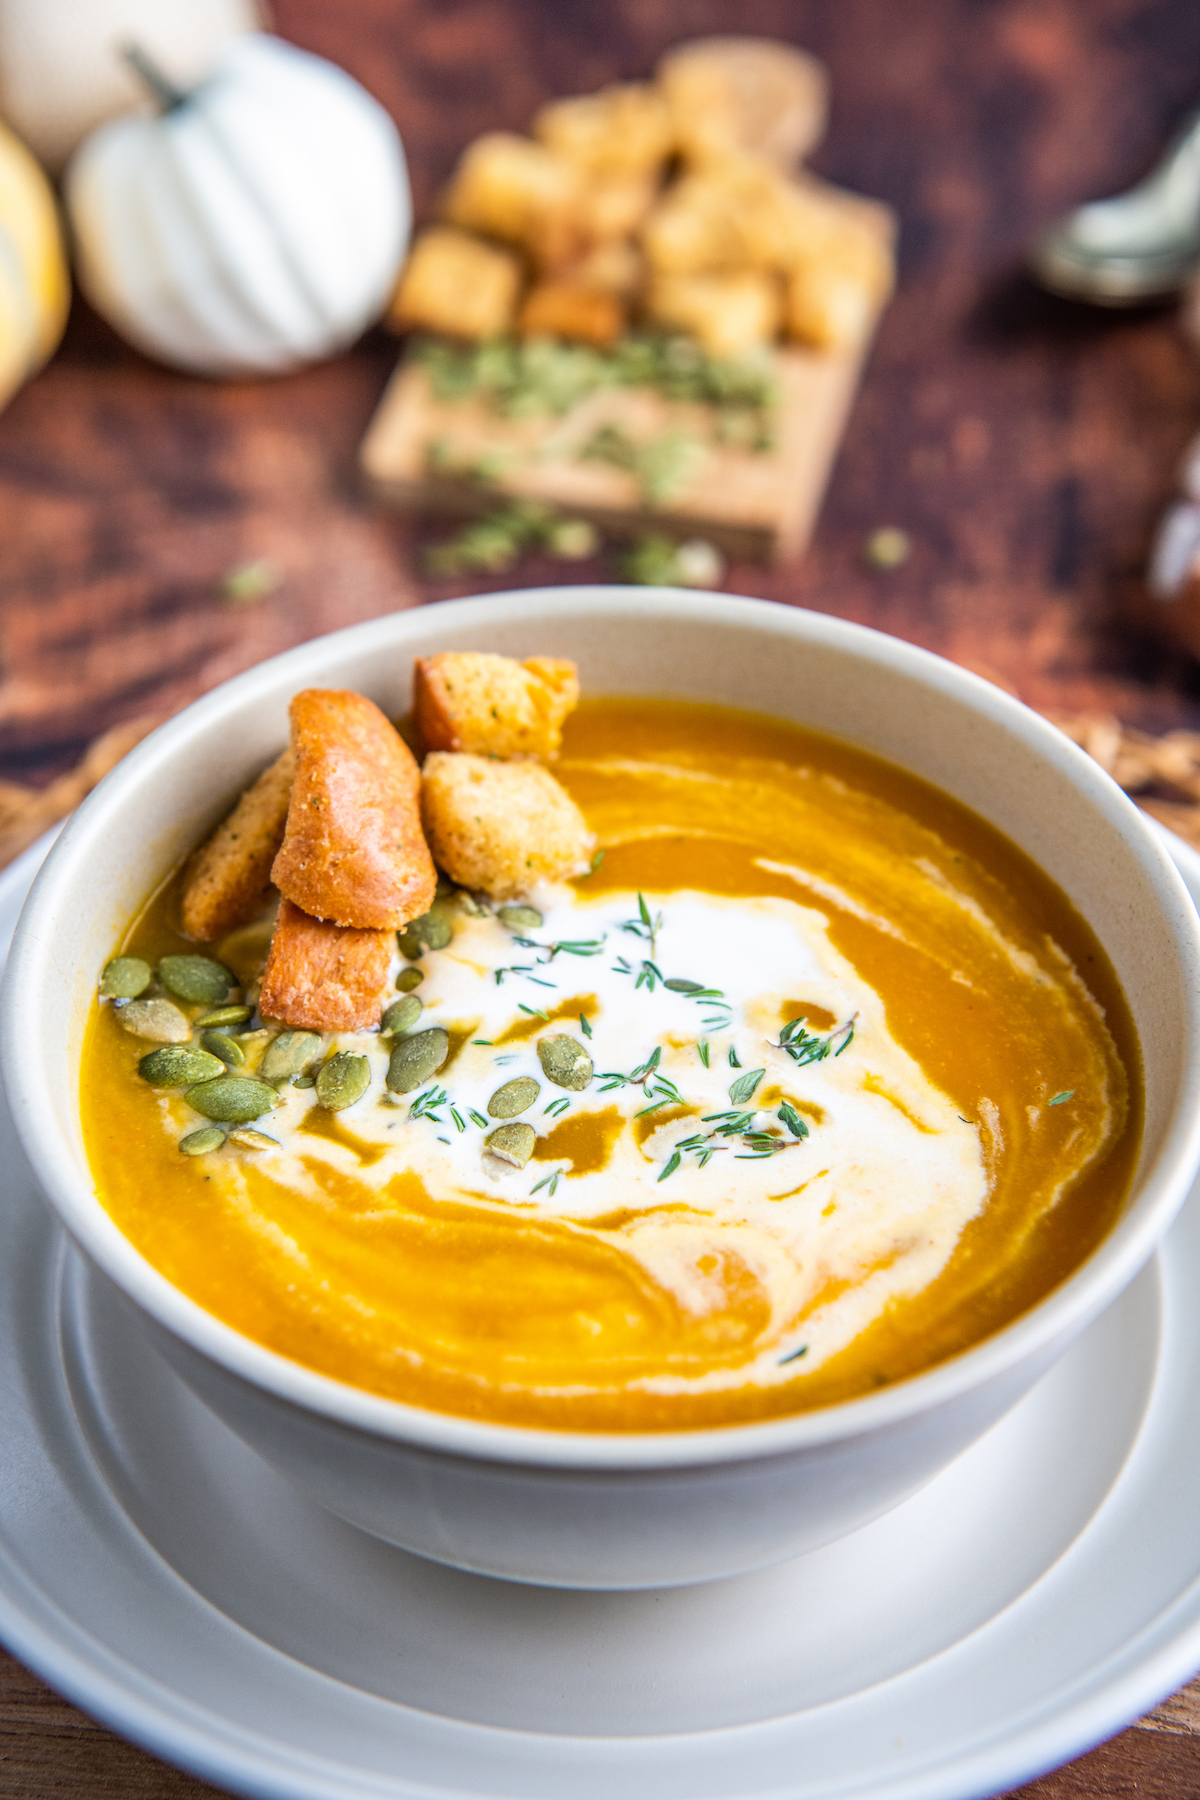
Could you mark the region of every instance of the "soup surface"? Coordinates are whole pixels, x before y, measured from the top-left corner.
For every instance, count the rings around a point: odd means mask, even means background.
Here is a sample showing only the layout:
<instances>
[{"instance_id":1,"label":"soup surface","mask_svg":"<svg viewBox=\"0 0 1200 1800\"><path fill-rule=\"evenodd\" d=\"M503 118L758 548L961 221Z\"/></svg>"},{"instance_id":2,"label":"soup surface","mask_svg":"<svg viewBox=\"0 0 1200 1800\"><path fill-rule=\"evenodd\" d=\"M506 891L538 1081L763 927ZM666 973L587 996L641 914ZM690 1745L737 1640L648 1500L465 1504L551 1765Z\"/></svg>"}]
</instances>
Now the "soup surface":
<instances>
[{"instance_id":1,"label":"soup surface","mask_svg":"<svg viewBox=\"0 0 1200 1800\"><path fill-rule=\"evenodd\" d=\"M99 1193L118 1225L150 1262L199 1304L270 1349L364 1389L454 1414L566 1428L659 1429L762 1419L859 1395L927 1368L996 1330L1048 1292L1090 1252L1116 1219L1132 1173L1142 1119L1137 1048L1125 1002L1104 952L1065 898L1016 847L954 801L869 755L781 723L716 708L640 700L586 702L569 723L558 776L583 809L605 853L594 872L543 900L541 926L511 924L463 896L451 943L420 958L422 1022L449 1031L449 1061L414 1095L384 1088L389 1046L372 1032L329 1037L323 1047L367 1054L374 1079L348 1110L324 1111L310 1086L284 1085L260 1129L279 1145L181 1157L179 1139L200 1122L179 1092L154 1092L136 1078L140 1054L109 1003L98 1004L84 1049L84 1134ZM496 1090L521 1077L538 1091L519 1116L537 1135L523 1168L486 1153ZM178 880L150 902L123 947L150 960L190 947L177 930ZM591 1055L595 1075L582 1090L548 1080L538 1042L566 1034ZM248 1070L267 1041L253 1030L245 1039Z\"/></svg>"}]
</instances>

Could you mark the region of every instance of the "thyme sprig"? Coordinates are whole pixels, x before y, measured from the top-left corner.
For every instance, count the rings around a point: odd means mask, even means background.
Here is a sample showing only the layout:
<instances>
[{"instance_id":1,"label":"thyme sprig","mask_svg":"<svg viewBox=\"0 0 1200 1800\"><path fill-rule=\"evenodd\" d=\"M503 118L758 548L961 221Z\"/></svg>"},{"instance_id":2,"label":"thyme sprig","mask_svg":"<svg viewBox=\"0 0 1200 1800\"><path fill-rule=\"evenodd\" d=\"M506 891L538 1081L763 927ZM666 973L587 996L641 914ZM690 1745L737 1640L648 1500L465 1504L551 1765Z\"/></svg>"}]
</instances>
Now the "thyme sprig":
<instances>
[{"instance_id":1,"label":"thyme sprig","mask_svg":"<svg viewBox=\"0 0 1200 1800\"><path fill-rule=\"evenodd\" d=\"M797 1065L803 1067L823 1060L830 1056L839 1057L853 1042L857 1017L857 1012L850 1019L827 1034L814 1034L809 1032L802 1016L787 1022L782 1029L778 1043L772 1046L784 1050Z\"/></svg>"},{"instance_id":2,"label":"thyme sprig","mask_svg":"<svg viewBox=\"0 0 1200 1800\"><path fill-rule=\"evenodd\" d=\"M558 1184L565 1171L558 1169L538 1182L530 1191L530 1198L542 1188L548 1186L549 1190L547 1198L551 1198L555 1195Z\"/></svg>"},{"instance_id":3,"label":"thyme sprig","mask_svg":"<svg viewBox=\"0 0 1200 1800\"><path fill-rule=\"evenodd\" d=\"M623 922L621 929L648 941L651 959L657 956L657 934L662 928L664 914L660 911L653 919L640 890L638 896L639 918Z\"/></svg>"},{"instance_id":4,"label":"thyme sprig","mask_svg":"<svg viewBox=\"0 0 1200 1800\"><path fill-rule=\"evenodd\" d=\"M542 966L551 962L560 953L588 957L600 954L604 946L605 938L586 940L565 940L550 944L523 937L515 937L514 942L521 947L546 953L541 960Z\"/></svg>"},{"instance_id":5,"label":"thyme sprig","mask_svg":"<svg viewBox=\"0 0 1200 1800\"><path fill-rule=\"evenodd\" d=\"M644 1063L627 1075L616 1071L602 1072L599 1077L601 1092L608 1092L626 1085L640 1086L649 1104L634 1116L640 1117L653 1112L667 1104L684 1105L684 1100L675 1084L662 1074L659 1067L663 1049L658 1045Z\"/></svg>"},{"instance_id":6,"label":"thyme sprig","mask_svg":"<svg viewBox=\"0 0 1200 1800\"><path fill-rule=\"evenodd\" d=\"M717 1139L740 1140L747 1148L734 1152L734 1160L763 1160L795 1147L808 1133L808 1127L791 1105L785 1102L776 1114L792 1134L790 1140L754 1123L760 1115L757 1111L737 1108L701 1117L700 1124L713 1127L707 1132L698 1132L678 1141L658 1180L663 1181L679 1167L683 1155L694 1154L701 1169L719 1151L734 1148L731 1142L719 1143Z\"/></svg>"},{"instance_id":7,"label":"thyme sprig","mask_svg":"<svg viewBox=\"0 0 1200 1800\"><path fill-rule=\"evenodd\" d=\"M436 1086L418 1095L411 1104L408 1116L410 1121L421 1118L427 1118L439 1124L443 1124L444 1120L435 1108L449 1104L446 1089Z\"/></svg>"},{"instance_id":8,"label":"thyme sprig","mask_svg":"<svg viewBox=\"0 0 1200 1800\"><path fill-rule=\"evenodd\" d=\"M710 1007L713 1013L702 1021L707 1029L726 1029L732 1020L732 1006L722 990L686 978L674 977L665 980L663 984L665 988L697 1003Z\"/></svg>"}]
</instances>

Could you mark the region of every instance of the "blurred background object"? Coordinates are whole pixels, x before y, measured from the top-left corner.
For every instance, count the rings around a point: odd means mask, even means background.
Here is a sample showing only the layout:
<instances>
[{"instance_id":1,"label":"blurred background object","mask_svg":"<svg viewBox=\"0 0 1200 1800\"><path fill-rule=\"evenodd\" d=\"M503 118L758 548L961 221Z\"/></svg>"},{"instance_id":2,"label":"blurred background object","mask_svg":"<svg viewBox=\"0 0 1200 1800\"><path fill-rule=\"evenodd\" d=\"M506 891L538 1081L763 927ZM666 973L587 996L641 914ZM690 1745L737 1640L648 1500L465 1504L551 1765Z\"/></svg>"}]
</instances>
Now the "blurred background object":
<instances>
[{"instance_id":1,"label":"blurred background object","mask_svg":"<svg viewBox=\"0 0 1200 1800\"><path fill-rule=\"evenodd\" d=\"M1127 192L1077 208L1044 232L1035 244L1032 260L1033 269L1045 286L1068 297L1106 306L1132 306L1180 294L1200 267L1200 113L1190 118L1151 173Z\"/></svg>"},{"instance_id":2,"label":"blurred background object","mask_svg":"<svg viewBox=\"0 0 1200 1800\"><path fill-rule=\"evenodd\" d=\"M191 87L210 70L216 52L233 38L264 24L263 8L255 0L0 0L0 113L52 174L58 175L81 140L103 121L148 103L144 87L115 51L125 41L138 41L178 88Z\"/></svg>"},{"instance_id":3,"label":"blurred background object","mask_svg":"<svg viewBox=\"0 0 1200 1800\"><path fill-rule=\"evenodd\" d=\"M70 296L70 286L54 195L35 159L12 133L0 125L0 409L18 387L47 360L59 343L66 322Z\"/></svg>"},{"instance_id":4,"label":"blurred background object","mask_svg":"<svg viewBox=\"0 0 1200 1800\"><path fill-rule=\"evenodd\" d=\"M210 376L275 372L336 353L380 316L394 286L409 233L411 206L404 156L395 126L383 108L344 71L267 34L251 34L224 45L210 73L191 91L176 89L140 44L126 43L123 56L158 101L158 116L127 115L110 121L82 142L63 180L81 287L98 311L135 346L169 364Z\"/></svg>"}]
</instances>

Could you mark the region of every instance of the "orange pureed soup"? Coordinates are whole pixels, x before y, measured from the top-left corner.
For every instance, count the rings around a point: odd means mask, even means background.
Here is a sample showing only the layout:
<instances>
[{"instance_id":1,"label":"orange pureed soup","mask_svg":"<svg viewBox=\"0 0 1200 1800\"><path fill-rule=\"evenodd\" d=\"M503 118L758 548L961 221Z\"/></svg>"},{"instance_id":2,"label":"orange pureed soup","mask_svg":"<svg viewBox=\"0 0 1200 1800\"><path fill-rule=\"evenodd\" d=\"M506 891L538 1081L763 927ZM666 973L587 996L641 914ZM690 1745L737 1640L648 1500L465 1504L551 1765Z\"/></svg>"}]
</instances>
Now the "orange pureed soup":
<instances>
[{"instance_id":1,"label":"orange pureed soup","mask_svg":"<svg viewBox=\"0 0 1200 1800\"><path fill-rule=\"evenodd\" d=\"M780 722L708 706L602 699L579 707L555 770L598 834L604 861L545 906L541 928L514 928L463 897L450 944L421 958L423 1023L447 1027L451 1057L419 1095L387 1093L387 1045L370 1032L325 1039L372 1058L373 1085L348 1111L323 1112L310 1086L281 1086L279 1107L258 1123L279 1147L180 1156L179 1139L201 1123L179 1092L153 1092L135 1073L146 1046L121 1029L112 1004L97 1005L84 1048L81 1097L87 1148L101 1200L140 1253L199 1305L270 1349L357 1387L444 1412L521 1424L613 1431L703 1426L768 1418L858 1396L928 1368L994 1332L1043 1297L1089 1254L1116 1220L1132 1175L1142 1119L1139 1056L1129 1011L1102 947L1063 895L1013 844L955 801L866 753ZM485 1169L489 1095L519 1077L540 1084L526 1118L538 1136L527 1166ZM177 877L150 901L122 947L151 961L180 950ZM591 1054L595 1075L582 1091L547 1082L536 1045L565 1030ZM248 1035L247 1069L267 1040Z\"/></svg>"}]
</instances>

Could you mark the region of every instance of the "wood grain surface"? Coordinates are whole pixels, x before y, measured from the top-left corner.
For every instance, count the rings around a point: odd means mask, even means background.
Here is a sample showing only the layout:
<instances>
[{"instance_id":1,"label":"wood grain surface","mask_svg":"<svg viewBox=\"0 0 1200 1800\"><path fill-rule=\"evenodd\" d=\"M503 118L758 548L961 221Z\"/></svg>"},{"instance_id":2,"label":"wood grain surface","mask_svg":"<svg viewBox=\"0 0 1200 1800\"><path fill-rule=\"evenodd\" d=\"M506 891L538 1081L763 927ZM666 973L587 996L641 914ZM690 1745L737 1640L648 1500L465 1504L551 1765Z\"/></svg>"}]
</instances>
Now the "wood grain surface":
<instances>
[{"instance_id":1,"label":"wood grain surface","mask_svg":"<svg viewBox=\"0 0 1200 1800\"><path fill-rule=\"evenodd\" d=\"M426 211L465 140L487 126L523 127L542 99L646 72L665 46L684 36L728 29L780 35L819 53L833 71L833 125L814 162L819 174L890 202L901 218L901 284L880 333L810 554L801 564L767 571L735 565L728 587L868 622L998 676L1043 711L1107 713L1152 732L1200 724L1198 669L1157 640L1140 570L1182 446L1200 426L1200 371L1171 309L1105 316L1038 295L1020 273L1030 234L1067 205L1120 188L1143 171L1200 90L1200 8L1188 0L672 0L273 0L280 31L347 66L395 115L408 150L419 211ZM279 381L212 384L163 371L138 358L77 302L62 351L0 418L0 777L41 785L68 774L98 733L177 706L263 656L331 628L470 587L422 579L419 530L369 504L354 476L357 444L397 357L394 342L376 333L338 361ZM213 1791L120 1742L7 1659L0 1659L0 1796L177 1799ZM1039 1800L1092 1800L1118 1793L1173 1800L1200 1794L1200 1701L1187 1693L1111 1742L1022 1792ZM887 524L912 535L912 558L889 575L868 570L861 555L865 534ZM608 569L531 560L485 587L594 578ZM274 590L242 605L221 595L230 571L260 560L274 569Z\"/></svg>"}]
</instances>

